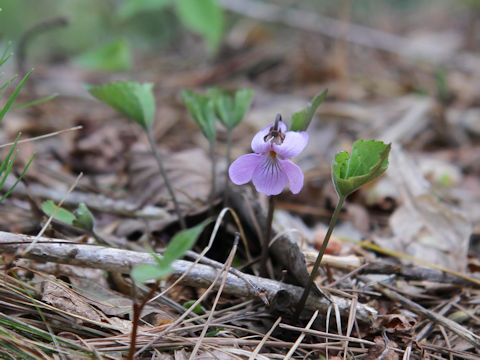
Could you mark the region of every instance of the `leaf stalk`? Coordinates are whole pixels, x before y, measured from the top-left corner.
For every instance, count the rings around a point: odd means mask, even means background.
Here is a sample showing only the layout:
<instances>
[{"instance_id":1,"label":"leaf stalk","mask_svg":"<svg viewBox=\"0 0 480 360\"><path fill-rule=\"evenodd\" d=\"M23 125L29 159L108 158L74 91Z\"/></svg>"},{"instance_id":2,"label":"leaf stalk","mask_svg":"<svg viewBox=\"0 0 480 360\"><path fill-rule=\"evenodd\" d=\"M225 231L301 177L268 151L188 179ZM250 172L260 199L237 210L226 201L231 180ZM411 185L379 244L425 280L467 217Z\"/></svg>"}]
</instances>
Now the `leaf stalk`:
<instances>
[{"instance_id":1,"label":"leaf stalk","mask_svg":"<svg viewBox=\"0 0 480 360\"><path fill-rule=\"evenodd\" d=\"M328 230L325 236L320 250L309 278L308 283L303 292L301 299L297 305L296 312L296 316L298 317L304 308L307 299L312 287L314 280L317 276L320 265L327 248L329 240L331 236L346 197L346 196L339 195L339 199L331 219Z\"/></svg>"},{"instance_id":2,"label":"leaf stalk","mask_svg":"<svg viewBox=\"0 0 480 360\"><path fill-rule=\"evenodd\" d=\"M153 132L151 127L147 127L145 130L153 153L157 163L162 176L164 178L165 184L173 202L175 211L178 217L179 222L182 229L186 229L186 225L185 220L181 212L179 204L174 192L171 184L169 180L168 175L165 168L163 164L162 156L156 145L155 140L153 136Z\"/></svg>"}]
</instances>

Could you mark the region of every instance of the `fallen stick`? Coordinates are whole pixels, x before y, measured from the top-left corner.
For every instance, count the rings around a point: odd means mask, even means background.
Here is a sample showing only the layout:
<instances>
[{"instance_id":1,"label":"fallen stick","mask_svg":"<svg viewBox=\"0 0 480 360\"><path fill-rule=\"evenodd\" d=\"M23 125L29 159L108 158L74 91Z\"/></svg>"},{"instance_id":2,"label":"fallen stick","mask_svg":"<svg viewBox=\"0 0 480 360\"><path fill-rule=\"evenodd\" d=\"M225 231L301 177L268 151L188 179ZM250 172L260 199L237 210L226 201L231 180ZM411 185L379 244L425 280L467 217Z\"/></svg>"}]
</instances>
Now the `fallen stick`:
<instances>
[{"instance_id":1,"label":"fallen stick","mask_svg":"<svg viewBox=\"0 0 480 360\"><path fill-rule=\"evenodd\" d=\"M100 246L72 243L65 240L41 237L25 256L26 258L38 261L60 263L87 267L128 274L134 266L141 264L157 264L150 254L133 251ZM280 290L283 295L288 294L291 298L291 303L296 304L299 300L303 288L277 281L245 274L243 279L233 274L229 273L222 293L247 298L254 298L258 296L245 279L254 284L271 304ZM205 288L211 285L217 274L218 270L208 265L197 264L188 271L193 263L179 259L172 264L173 272L171 276L174 279L178 278L188 270L187 275L181 280L180 284ZM22 257L23 251L27 248L34 238L33 236L4 232L0 232L0 253ZM377 317L377 311L370 306L358 304L356 308L357 320L368 323L373 323ZM311 294L306 303L306 309L326 312L331 303L328 299ZM350 310L351 300L333 296L332 298L339 308L342 315L347 316ZM221 283L216 283L215 290L219 287Z\"/></svg>"}]
</instances>

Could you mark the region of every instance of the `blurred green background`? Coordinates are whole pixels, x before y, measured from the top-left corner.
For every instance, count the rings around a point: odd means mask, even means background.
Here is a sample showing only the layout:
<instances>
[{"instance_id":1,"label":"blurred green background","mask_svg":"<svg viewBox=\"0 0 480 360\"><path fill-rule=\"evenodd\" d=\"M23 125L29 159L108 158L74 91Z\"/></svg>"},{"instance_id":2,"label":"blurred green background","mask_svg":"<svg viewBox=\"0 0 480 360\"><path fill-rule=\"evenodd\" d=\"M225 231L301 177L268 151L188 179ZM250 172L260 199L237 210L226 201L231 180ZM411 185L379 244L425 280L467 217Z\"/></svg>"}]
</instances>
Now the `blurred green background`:
<instances>
[{"instance_id":1,"label":"blurred green background","mask_svg":"<svg viewBox=\"0 0 480 360\"><path fill-rule=\"evenodd\" d=\"M0 0L0 44L10 40L17 44L25 33L32 28L36 34L28 44L26 54L31 62L61 60L87 54L82 60L88 67L88 61L95 63L95 56L104 56L110 52L120 57L119 64L112 64L112 70L129 70L132 61L129 54L153 54L162 50L174 51L186 33L195 33L205 40L205 57L215 55L224 35L243 17L223 10L220 0L66 0ZM479 0L454 1L450 0L318 0L273 0L267 1L257 0L261 3L273 4L285 8L298 8L308 12L312 11L335 18L344 18L347 6L349 21L374 27L397 27L408 26L410 17L429 6L443 7L459 14L478 10ZM59 18L66 19L68 26L51 27L44 32L51 20Z\"/></svg>"}]
</instances>

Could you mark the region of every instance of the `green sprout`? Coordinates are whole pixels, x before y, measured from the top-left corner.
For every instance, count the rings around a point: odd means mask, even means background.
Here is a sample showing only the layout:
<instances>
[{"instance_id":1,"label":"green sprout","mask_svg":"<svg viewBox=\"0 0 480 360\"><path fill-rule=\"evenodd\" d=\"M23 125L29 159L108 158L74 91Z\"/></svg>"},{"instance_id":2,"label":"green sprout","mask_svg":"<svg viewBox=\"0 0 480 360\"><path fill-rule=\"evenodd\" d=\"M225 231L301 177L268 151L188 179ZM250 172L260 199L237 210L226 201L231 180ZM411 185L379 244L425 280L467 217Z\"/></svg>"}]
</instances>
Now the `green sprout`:
<instances>
[{"instance_id":1,"label":"green sprout","mask_svg":"<svg viewBox=\"0 0 480 360\"><path fill-rule=\"evenodd\" d=\"M210 221L209 218L203 222L189 229L178 232L171 240L163 253L161 258L153 252L150 253L156 262L156 264L144 264L138 265L131 271L131 277L138 283L143 283L150 280L159 280L164 278L172 272L171 264L183 256L185 252L191 249L206 226Z\"/></svg>"},{"instance_id":2,"label":"green sprout","mask_svg":"<svg viewBox=\"0 0 480 360\"><path fill-rule=\"evenodd\" d=\"M139 84L141 83L130 81L118 81L98 86L86 85L87 89L93 96L114 108L115 110L138 123L146 133L153 153L166 186L174 205L175 211L182 229L186 229L186 224L174 191L163 163L162 156L156 145L152 129L152 125L155 118L155 101L153 93L153 84L149 83Z\"/></svg>"},{"instance_id":3,"label":"green sprout","mask_svg":"<svg viewBox=\"0 0 480 360\"><path fill-rule=\"evenodd\" d=\"M208 91L208 94L211 98L213 100L215 112L217 117L227 130L227 141L226 164L231 164L231 156L232 134L233 130L243 119L250 106L254 93L253 89L240 89L231 94L223 90L215 88ZM225 187L224 204L227 204L229 193L229 186L228 165L225 172Z\"/></svg>"},{"instance_id":4,"label":"green sprout","mask_svg":"<svg viewBox=\"0 0 480 360\"><path fill-rule=\"evenodd\" d=\"M96 230L95 223L95 219L92 213L84 203L80 203L74 211L74 213L62 207L60 207L51 200L47 200L42 203L41 207L43 212L48 216L52 216L53 218L61 223L83 230L87 234L92 237L100 244L114 246L111 242L103 238Z\"/></svg>"},{"instance_id":5,"label":"green sprout","mask_svg":"<svg viewBox=\"0 0 480 360\"><path fill-rule=\"evenodd\" d=\"M386 144L380 141L370 140L358 140L353 146L350 154L345 151L338 153L332 163L332 178L339 199L331 219L329 226L310 276L309 281L296 308L297 316L303 310L305 303L317 274L324 254L346 197L367 183L377 178L383 174L388 167L388 158L391 147L391 144Z\"/></svg>"},{"instance_id":6,"label":"green sprout","mask_svg":"<svg viewBox=\"0 0 480 360\"><path fill-rule=\"evenodd\" d=\"M209 206L212 210L216 191L216 165L215 148L216 132L215 121L216 123L215 107L214 103L210 96L201 94L188 90L182 90L182 96L187 109L191 116L201 129L202 133L209 142L210 150L210 155L212 164L211 169L211 187L209 199Z\"/></svg>"}]
</instances>

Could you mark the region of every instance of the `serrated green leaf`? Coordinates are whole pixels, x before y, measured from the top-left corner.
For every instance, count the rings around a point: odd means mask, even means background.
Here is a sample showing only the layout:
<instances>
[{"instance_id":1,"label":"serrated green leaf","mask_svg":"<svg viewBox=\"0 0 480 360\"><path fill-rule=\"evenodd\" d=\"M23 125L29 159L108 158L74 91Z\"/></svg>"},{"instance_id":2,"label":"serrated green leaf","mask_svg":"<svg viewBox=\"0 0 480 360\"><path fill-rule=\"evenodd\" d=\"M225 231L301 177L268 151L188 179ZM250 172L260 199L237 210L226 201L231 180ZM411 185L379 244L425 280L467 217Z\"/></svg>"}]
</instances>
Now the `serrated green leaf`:
<instances>
[{"instance_id":1,"label":"serrated green leaf","mask_svg":"<svg viewBox=\"0 0 480 360\"><path fill-rule=\"evenodd\" d=\"M94 230L95 221L93 215L88 208L84 203L80 203L77 208L74 212L75 218L72 223L72 225L86 230L90 232Z\"/></svg>"},{"instance_id":2,"label":"serrated green leaf","mask_svg":"<svg viewBox=\"0 0 480 360\"><path fill-rule=\"evenodd\" d=\"M66 209L59 207L54 216L54 219L69 225L72 225L74 220L75 220L75 215ZM43 202L41 206L43 211L46 215L50 216L54 213L57 208L57 206L52 200L48 200L44 202Z\"/></svg>"},{"instance_id":3,"label":"serrated green leaf","mask_svg":"<svg viewBox=\"0 0 480 360\"><path fill-rule=\"evenodd\" d=\"M93 96L109 105L117 111L135 121L144 128L148 129L151 125L154 119L155 113L155 102L153 94L153 83L145 83L141 84L137 82L127 81L118 81L99 86L87 85L87 89Z\"/></svg>"},{"instance_id":4,"label":"serrated green leaf","mask_svg":"<svg viewBox=\"0 0 480 360\"><path fill-rule=\"evenodd\" d=\"M161 267L157 265L147 264L140 264L142 265L135 266L130 275L134 280L135 282L139 283L143 283L149 280L159 280L164 278L172 272L172 268L169 266Z\"/></svg>"},{"instance_id":5,"label":"serrated green leaf","mask_svg":"<svg viewBox=\"0 0 480 360\"><path fill-rule=\"evenodd\" d=\"M74 62L79 65L89 69L108 71L129 71L132 67L132 59L130 45L126 39L116 39L98 48L77 56L74 58Z\"/></svg>"},{"instance_id":6,"label":"serrated green leaf","mask_svg":"<svg viewBox=\"0 0 480 360\"><path fill-rule=\"evenodd\" d=\"M254 93L253 89L239 89L232 96L228 93L219 89L212 89L207 93L213 100L216 114L224 126L231 130L242 121L246 112L250 106Z\"/></svg>"},{"instance_id":7,"label":"serrated green leaf","mask_svg":"<svg viewBox=\"0 0 480 360\"><path fill-rule=\"evenodd\" d=\"M189 90L183 90L182 95L184 102L190 114L194 120L199 126L202 132L207 139L211 142L215 140L216 133L215 122L215 113L213 101L211 100L209 96L202 95Z\"/></svg>"},{"instance_id":8,"label":"serrated green leaf","mask_svg":"<svg viewBox=\"0 0 480 360\"><path fill-rule=\"evenodd\" d=\"M166 265L170 265L174 261L180 258L184 255L186 251L192 248L196 241L198 237L204 229L209 222L209 219L203 222L192 228L180 231L173 237L165 250L162 259L162 263Z\"/></svg>"},{"instance_id":9,"label":"serrated green leaf","mask_svg":"<svg viewBox=\"0 0 480 360\"><path fill-rule=\"evenodd\" d=\"M224 25L224 17L223 10L219 5L217 0L176 0L175 2L177 15L183 24L185 26L192 31L204 37L206 41L209 52L214 53L217 51L223 37Z\"/></svg>"},{"instance_id":10,"label":"serrated green leaf","mask_svg":"<svg viewBox=\"0 0 480 360\"><path fill-rule=\"evenodd\" d=\"M292 115L291 119L291 123L290 130L293 131L306 131L318 107L324 100L327 94L328 90L329 89L325 89L324 91L318 94L308 103L307 107L296 113Z\"/></svg>"},{"instance_id":11,"label":"serrated green leaf","mask_svg":"<svg viewBox=\"0 0 480 360\"><path fill-rule=\"evenodd\" d=\"M171 3L171 0L127 0L119 7L117 13L120 19L124 20L131 17L144 12L159 11L166 7Z\"/></svg>"},{"instance_id":12,"label":"serrated green leaf","mask_svg":"<svg viewBox=\"0 0 480 360\"><path fill-rule=\"evenodd\" d=\"M358 189L362 186L378 177L385 172L388 166L388 156L391 148L391 144L386 144L380 141L370 140L359 140L353 144L351 154L345 151L341 152L336 155L332 165L332 177L338 196L345 197Z\"/></svg>"}]
</instances>

